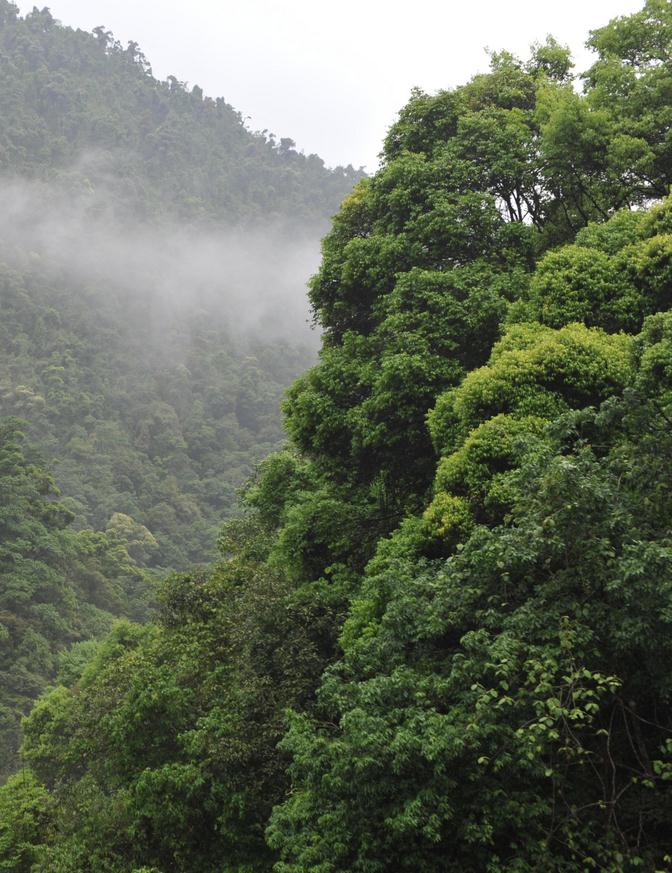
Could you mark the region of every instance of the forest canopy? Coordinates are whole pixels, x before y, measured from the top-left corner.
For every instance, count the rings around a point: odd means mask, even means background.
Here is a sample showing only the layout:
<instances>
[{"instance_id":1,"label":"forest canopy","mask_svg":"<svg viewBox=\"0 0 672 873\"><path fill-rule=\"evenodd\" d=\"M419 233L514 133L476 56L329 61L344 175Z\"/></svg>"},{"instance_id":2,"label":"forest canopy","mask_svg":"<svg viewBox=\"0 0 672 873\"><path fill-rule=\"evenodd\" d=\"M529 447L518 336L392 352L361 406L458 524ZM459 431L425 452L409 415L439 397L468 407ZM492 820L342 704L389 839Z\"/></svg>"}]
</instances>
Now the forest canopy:
<instances>
[{"instance_id":1,"label":"forest canopy","mask_svg":"<svg viewBox=\"0 0 672 873\"><path fill-rule=\"evenodd\" d=\"M236 512L237 492L259 461L284 442L278 407L285 387L315 359L316 337L307 329L303 284L318 260L319 236L341 200L361 174L350 168L327 169L317 156L303 156L288 142L250 131L233 107L173 80L158 82L136 44L123 48L105 29L89 34L61 26L45 8L21 17L14 4L0 0L0 429L0 451L8 461L0 473L4 515L0 596L0 775L16 768L20 720L46 685L62 675L67 651L85 653L88 642L108 632L112 618L146 619L155 603L154 584L171 571L211 562L220 525Z\"/></svg>"},{"instance_id":2,"label":"forest canopy","mask_svg":"<svg viewBox=\"0 0 672 873\"><path fill-rule=\"evenodd\" d=\"M672 141L669 136L672 86L672 3L648 0L640 12L610 22L589 36L595 63L577 81L567 49L550 38L522 60L505 51L493 54L489 71L450 91L414 92L385 139L381 169L347 195L323 242L321 264L310 284L310 302L323 333L318 362L292 382L283 405L288 442L261 462L242 493L242 513L223 524L215 563L166 577L157 589L157 616L150 622L121 621L39 699L24 723L23 769L0 788L0 866L29 873L411 873L493 873L672 870L672 501L672 299Z\"/></svg>"}]
</instances>

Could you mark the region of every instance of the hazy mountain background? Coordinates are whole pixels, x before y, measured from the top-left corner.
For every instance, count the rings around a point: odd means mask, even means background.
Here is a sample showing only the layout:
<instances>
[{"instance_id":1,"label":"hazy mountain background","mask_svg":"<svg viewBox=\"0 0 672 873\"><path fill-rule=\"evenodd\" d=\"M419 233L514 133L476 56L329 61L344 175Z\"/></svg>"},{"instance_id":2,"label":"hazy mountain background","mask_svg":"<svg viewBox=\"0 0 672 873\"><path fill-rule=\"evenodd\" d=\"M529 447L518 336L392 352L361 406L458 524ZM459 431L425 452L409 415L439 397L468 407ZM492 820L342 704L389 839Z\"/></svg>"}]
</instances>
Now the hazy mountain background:
<instances>
[{"instance_id":1,"label":"hazy mountain background","mask_svg":"<svg viewBox=\"0 0 672 873\"><path fill-rule=\"evenodd\" d=\"M147 617L151 578L213 559L220 524L235 510L238 489L260 459L283 442L279 406L285 387L314 360L320 335L310 327L305 282L319 261L319 241L341 200L361 174L351 167L328 169L318 156L298 154L292 142L249 131L237 110L175 80L157 81L137 44L122 46L102 27L92 34L59 25L46 9L21 17L13 3L0 0L0 417L9 424L2 431L4 509L0 607L0 773L13 766L21 714L59 668L62 649L105 632L113 616Z\"/></svg>"},{"instance_id":2,"label":"hazy mountain background","mask_svg":"<svg viewBox=\"0 0 672 873\"><path fill-rule=\"evenodd\" d=\"M287 139L279 142L247 129L240 114L222 99L212 99L173 80L157 82L137 44L122 47L102 28L92 35L60 26L45 9L20 18L11 2L0 3L0 248L2 295L0 366L1 414L21 416L30 423L29 435L55 467L56 480L78 526L104 527L114 512L126 513L147 527L158 540L161 565L177 567L211 556L217 527L232 508L236 488L258 460L282 438L277 408L284 387L311 362L318 337L309 330L304 284L318 263L320 238L332 213L359 176L351 167L328 170L317 156L298 154Z\"/></svg>"}]
</instances>

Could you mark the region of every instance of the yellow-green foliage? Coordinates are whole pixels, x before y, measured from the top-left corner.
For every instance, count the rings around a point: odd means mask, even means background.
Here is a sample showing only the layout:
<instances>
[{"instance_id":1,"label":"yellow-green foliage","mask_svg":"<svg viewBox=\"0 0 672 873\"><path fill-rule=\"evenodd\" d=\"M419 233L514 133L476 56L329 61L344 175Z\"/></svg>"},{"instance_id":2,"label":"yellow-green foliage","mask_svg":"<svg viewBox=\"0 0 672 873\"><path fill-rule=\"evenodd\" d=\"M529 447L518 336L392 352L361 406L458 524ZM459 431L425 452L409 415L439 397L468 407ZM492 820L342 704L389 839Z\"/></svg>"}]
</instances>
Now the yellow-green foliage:
<instances>
[{"instance_id":1,"label":"yellow-green foliage","mask_svg":"<svg viewBox=\"0 0 672 873\"><path fill-rule=\"evenodd\" d=\"M639 363L639 373L638 386L641 390L648 391L653 385L659 390L669 392L672 387L672 312L662 312L648 318L641 333L636 340L636 350Z\"/></svg>"},{"instance_id":2,"label":"yellow-green foliage","mask_svg":"<svg viewBox=\"0 0 672 873\"><path fill-rule=\"evenodd\" d=\"M437 472L436 484L438 488L465 494L482 494L488 487L493 475L508 467L515 456L515 444L528 434L541 432L545 424L543 419L536 417L525 417L519 420L510 415L500 414L482 424L472 431L458 450L440 461Z\"/></svg>"},{"instance_id":3,"label":"yellow-green foliage","mask_svg":"<svg viewBox=\"0 0 672 873\"><path fill-rule=\"evenodd\" d=\"M448 547L452 546L466 538L474 524L473 515L468 498L454 495L444 491L438 493L424 513L423 517L427 527L426 531L429 536L441 538Z\"/></svg>"},{"instance_id":4,"label":"yellow-green foliage","mask_svg":"<svg viewBox=\"0 0 672 873\"><path fill-rule=\"evenodd\" d=\"M443 551L450 551L475 523L500 519L510 505L510 473L532 439L540 439L549 420L564 411L596 403L627 384L631 370L631 339L622 334L612 335L575 323L558 331L531 324L512 326L495 348L487 365L470 373L459 387L444 394L430 416L430 426L436 448L445 453L438 466L435 482L435 496L423 516L428 544L441 539Z\"/></svg>"},{"instance_id":5,"label":"yellow-green foliage","mask_svg":"<svg viewBox=\"0 0 672 873\"><path fill-rule=\"evenodd\" d=\"M572 322L583 322L591 326L601 326L609 329L636 328L639 314L639 295L616 258L597 249L573 244L547 254L538 267L530 287L530 296L538 318L544 324L558 328Z\"/></svg>"},{"instance_id":6,"label":"yellow-green foliage","mask_svg":"<svg viewBox=\"0 0 672 873\"><path fill-rule=\"evenodd\" d=\"M659 234L641 242L627 247L623 250L618 268L627 271L639 293L645 298L641 308L645 315L670 308L672 301L672 234Z\"/></svg>"},{"instance_id":7,"label":"yellow-green foliage","mask_svg":"<svg viewBox=\"0 0 672 873\"><path fill-rule=\"evenodd\" d=\"M642 236L653 236L659 234L664 234L672 232L672 197L668 197L661 202L656 204L645 212L636 213L641 216ZM609 224L614 220L612 219Z\"/></svg>"},{"instance_id":8,"label":"yellow-green foliage","mask_svg":"<svg viewBox=\"0 0 672 873\"><path fill-rule=\"evenodd\" d=\"M597 249L606 254L611 255L615 254L628 245L636 242L645 237L659 232L652 223L651 213L644 211L633 211L629 209L620 209L606 222L592 222L577 233L575 241L576 246L592 249Z\"/></svg>"},{"instance_id":9,"label":"yellow-green foliage","mask_svg":"<svg viewBox=\"0 0 672 873\"><path fill-rule=\"evenodd\" d=\"M672 224L669 199L650 213L621 210L604 224L590 224L577 235L575 243L549 252L538 265L525 300L517 303L511 309L510 320L519 321L531 318L556 329L576 320L612 332L623 330L634 333L640 329L646 316L668 308L672 303Z\"/></svg>"},{"instance_id":10,"label":"yellow-green foliage","mask_svg":"<svg viewBox=\"0 0 672 873\"><path fill-rule=\"evenodd\" d=\"M431 534L442 536L443 522L436 524L437 519L442 519L445 514L443 510L449 494L451 500L467 501L473 515L480 520L484 511L487 516L498 515L508 506L507 487L507 474L519 459L530 438L539 438L544 431L547 423L543 418L532 416L518 417L508 414L500 414L475 428L456 451L440 460L435 482L435 497L425 515L426 520L435 526Z\"/></svg>"},{"instance_id":11,"label":"yellow-green foliage","mask_svg":"<svg viewBox=\"0 0 672 873\"><path fill-rule=\"evenodd\" d=\"M581 324L572 324L556 331L537 325L520 325L512 329L500 344L495 347L491 360L487 365L469 373L461 385L441 396L429 417L429 426L435 446L439 452L448 453L456 449L474 427L501 413L512 413L518 416L532 416L550 419L568 409L595 404L623 388L631 375L631 338L623 334L609 335L600 330L588 328Z\"/></svg>"}]
</instances>

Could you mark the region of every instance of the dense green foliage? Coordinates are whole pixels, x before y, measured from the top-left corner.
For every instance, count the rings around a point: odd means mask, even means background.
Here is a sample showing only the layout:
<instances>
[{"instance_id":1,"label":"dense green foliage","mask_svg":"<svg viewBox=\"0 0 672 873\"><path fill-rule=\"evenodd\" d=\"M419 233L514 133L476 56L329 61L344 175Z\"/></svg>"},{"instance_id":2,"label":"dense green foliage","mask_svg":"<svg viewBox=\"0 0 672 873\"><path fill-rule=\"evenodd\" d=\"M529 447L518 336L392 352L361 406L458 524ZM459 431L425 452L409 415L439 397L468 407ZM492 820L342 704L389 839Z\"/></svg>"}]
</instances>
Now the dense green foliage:
<instances>
[{"instance_id":1,"label":"dense green foliage","mask_svg":"<svg viewBox=\"0 0 672 873\"><path fill-rule=\"evenodd\" d=\"M55 280L45 259L22 259L19 266L0 268L0 403L4 414L27 419L31 438L51 462L67 507L74 513L77 526L105 529L118 513L128 516L152 532L139 559L148 566L180 568L210 559L220 522L233 511L237 489L250 474L255 463L283 440L278 411L283 389L312 358L310 347L285 341L237 338L220 311L174 313L157 325L152 295L139 295L102 281L94 286L68 276Z\"/></svg>"},{"instance_id":2,"label":"dense green foliage","mask_svg":"<svg viewBox=\"0 0 672 873\"><path fill-rule=\"evenodd\" d=\"M0 7L0 82L0 116L3 122L0 137L0 170L15 174L62 179L70 189L85 187L104 179L115 206L123 212L160 217L167 211L186 219L203 221L217 219L251 225L277 218L305 227L306 219L323 223L358 176L350 167L328 171L316 155L305 156L297 152L292 141L246 130L242 116L223 100L204 97L201 87L190 88L173 77L162 83L152 77L150 66L135 42L124 48L102 27L91 34L60 26L45 7L20 19L17 8L8 0L2 0Z\"/></svg>"},{"instance_id":3,"label":"dense green foliage","mask_svg":"<svg viewBox=\"0 0 672 873\"><path fill-rule=\"evenodd\" d=\"M524 63L505 53L492 56L492 70L455 91L414 95L387 137L382 170L347 197L324 243L323 262L309 293L324 336L319 362L291 386L285 406L290 445L265 459L243 495L245 514L223 526L219 560L211 569L169 577L161 586L159 617L148 626L119 623L84 666L73 663L61 683L40 699L25 723L25 780L13 779L0 794L7 823L0 831L0 862L36 873L399 873L506 873L669 870L672 863L672 496L672 343L669 126L672 38L672 3L649 0L640 14L612 22L590 36L598 55L581 96L572 87L567 52L550 39Z\"/></svg>"},{"instance_id":4,"label":"dense green foliage","mask_svg":"<svg viewBox=\"0 0 672 873\"><path fill-rule=\"evenodd\" d=\"M277 259L281 295L301 297L303 264L281 259L278 253L302 240L316 248L320 229L361 174L349 169L327 170L319 158L298 153L291 142L248 131L241 116L222 99L212 100L174 80L157 82L135 44L124 49L103 29L90 34L60 26L45 8L21 18L14 4L0 0L0 276L0 483L4 519L0 547L0 777L15 767L20 718L57 672L64 647L108 632L113 615L138 620L148 616L148 577L212 560L221 521L235 513L236 493L260 459L283 443L279 406L284 388L315 358L307 331L269 331L263 302L269 297L267 320L274 316L269 275L246 269L245 257ZM15 417L44 461L35 464L22 455Z\"/></svg>"},{"instance_id":5,"label":"dense green foliage","mask_svg":"<svg viewBox=\"0 0 672 873\"><path fill-rule=\"evenodd\" d=\"M60 671L63 676L78 662L76 649L66 653L66 647L108 632L115 615L128 615L140 620L146 616L149 580L132 555L145 529L123 525L122 517L105 532L67 530L73 516L62 503L55 501L57 492L52 478L24 452L19 422L9 419L0 426L0 542L0 706L0 777L6 776L16 764L21 716L27 713L33 700Z\"/></svg>"}]
</instances>

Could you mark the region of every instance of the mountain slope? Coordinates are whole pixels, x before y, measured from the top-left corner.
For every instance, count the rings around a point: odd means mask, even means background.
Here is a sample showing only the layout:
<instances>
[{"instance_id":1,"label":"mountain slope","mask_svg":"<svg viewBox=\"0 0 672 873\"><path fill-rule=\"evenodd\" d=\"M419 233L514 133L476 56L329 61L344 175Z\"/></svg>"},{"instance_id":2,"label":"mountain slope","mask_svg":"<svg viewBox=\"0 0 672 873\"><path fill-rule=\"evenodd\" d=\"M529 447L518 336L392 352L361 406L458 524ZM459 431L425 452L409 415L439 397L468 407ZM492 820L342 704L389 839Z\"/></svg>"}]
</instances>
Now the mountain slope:
<instances>
[{"instance_id":1,"label":"mountain slope","mask_svg":"<svg viewBox=\"0 0 672 873\"><path fill-rule=\"evenodd\" d=\"M114 512L129 514L152 530L162 550L155 560L168 567L209 559L220 519L234 506L235 490L259 459L282 439L276 410L284 387L311 361L313 341L300 324L288 324L287 313L302 313L303 283L314 262L320 228L359 175L351 169L326 170L322 162L246 129L239 114L223 101L204 98L198 89L187 92L179 83L155 81L137 47L123 48L102 30L93 35L60 26L45 9L20 18L12 3L0 4L0 171L5 210L0 226L1 299L3 340L0 355L0 412L27 418L31 436L55 467L57 481L80 526L105 527Z\"/></svg>"},{"instance_id":2,"label":"mountain slope","mask_svg":"<svg viewBox=\"0 0 672 873\"><path fill-rule=\"evenodd\" d=\"M2 0L0 7L0 52L2 57L0 103L0 171L40 177L58 176L74 189L103 177L118 209L160 218L167 211L183 219L251 224L278 218L304 226L311 221L324 222L359 175L351 167L328 170L317 156L297 154L288 138L278 142L263 134L249 132L240 114L223 100L206 97L196 85L190 91L173 77L163 83L153 78L147 61L134 42L124 48L102 27L93 34L60 26L46 8L21 18L12 2Z\"/></svg>"},{"instance_id":3,"label":"mountain slope","mask_svg":"<svg viewBox=\"0 0 672 873\"><path fill-rule=\"evenodd\" d=\"M246 128L240 115L221 99L213 100L174 81L156 81L136 45L124 49L105 32L90 34L60 26L46 9L21 17L12 3L0 0L0 393L0 417L11 453L15 433L25 433L26 452L41 459L34 469L50 486L39 492L64 530L36 532L28 501L15 508L16 529L40 534L38 548L26 534L5 531L0 546L9 564L0 574L2 661L0 665L0 771L4 776L15 766L21 716L59 670L65 647L108 631L113 616L145 619L152 601L149 584L168 571L211 561L222 521L236 512L237 491L261 458L284 442L278 407L285 387L314 360L316 339L306 327L305 281L317 260L320 232L360 174L349 168L326 169L322 161ZM31 568L19 603L12 595L17 565ZM14 473L0 470L0 487L14 489Z\"/></svg>"}]
</instances>

